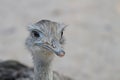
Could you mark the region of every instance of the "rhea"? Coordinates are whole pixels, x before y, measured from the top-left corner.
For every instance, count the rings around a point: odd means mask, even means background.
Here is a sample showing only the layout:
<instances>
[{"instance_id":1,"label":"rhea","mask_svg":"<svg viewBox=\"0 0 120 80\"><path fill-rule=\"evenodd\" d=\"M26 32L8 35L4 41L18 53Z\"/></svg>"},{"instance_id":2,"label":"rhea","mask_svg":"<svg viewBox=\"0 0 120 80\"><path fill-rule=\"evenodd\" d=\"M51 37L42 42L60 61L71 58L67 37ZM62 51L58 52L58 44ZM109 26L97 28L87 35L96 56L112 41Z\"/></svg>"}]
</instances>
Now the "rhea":
<instances>
[{"instance_id":1,"label":"rhea","mask_svg":"<svg viewBox=\"0 0 120 80\"><path fill-rule=\"evenodd\" d=\"M60 24L56 22L54 22L47 20L42 20L28 27L29 33L30 31L30 36L27 38L26 43L27 48L29 49L31 53L32 53L34 66L35 80L55 80L57 79L53 79L54 74L52 70L51 69L51 63L55 55L59 56L61 57L65 55L65 53L63 49L62 45L64 41L63 37L63 33L65 26L64 24Z\"/></svg>"},{"instance_id":2,"label":"rhea","mask_svg":"<svg viewBox=\"0 0 120 80\"><path fill-rule=\"evenodd\" d=\"M28 49L31 53L33 58L34 68L34 74L32 71L32 69L28 69L24 66L23 65L13 61L8 61L3 63L3 62L1 63L0 68L1 73L0 74L0 78L3 80L29 80L32 78L28 78L31 76L30 73L33 73L34 75L33 79L36 80L72 80L69 78L59 74L51 69L51 64L53 60L56 55L60 57L63 57L65 54L65 50L64 52L63 45L64 41L63 32L66 26L66 25L59 23L48 20L42 20L32 25L28 26L28 30L30 34L29 35L26 40L26 45ZM27 75L28 75L26 79L24 78L26 74ZM6 66L13 66L11 67L13 68L9 67L9 69L7 69L8 67ZM18 68L14 69L16 66L20 68ZM24 67L25 69L20 69ZM2 74L2 70L3 72L5 74ZM19 73L17 70L19 69ZM14 72L15 70L16 72L16 73ZM8 77L9 78L5 78L7 77ZM6 69L6 73L5 72ZM12 74L12 78L11 76ZM17 76L17 79L16 78Z\"/></svg>"}]
</instances>

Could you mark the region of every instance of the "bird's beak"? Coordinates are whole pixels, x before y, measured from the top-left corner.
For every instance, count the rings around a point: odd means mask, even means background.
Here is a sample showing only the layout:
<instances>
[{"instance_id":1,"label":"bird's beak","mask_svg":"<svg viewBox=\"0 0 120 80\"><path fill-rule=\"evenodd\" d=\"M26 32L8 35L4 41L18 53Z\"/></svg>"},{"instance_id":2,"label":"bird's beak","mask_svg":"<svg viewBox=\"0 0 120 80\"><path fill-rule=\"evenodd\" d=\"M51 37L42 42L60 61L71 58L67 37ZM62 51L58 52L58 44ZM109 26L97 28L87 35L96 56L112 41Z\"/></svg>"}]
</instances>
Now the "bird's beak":
<instances>
[{"instance_id":1,"label":"bird's beak","mask_svg":"<svg viewBox=\"0 0 120 80\"><path fill-rule=\"evenodd\" d=\"M57 56L62 57L65 55L65 52L62 48L59 43L56 43L51 45L47 42L45 43L36 43L37 46L42 47L56 54Z\"/></svg>"},{"instance_id":2,"label":"bird's beak","mask_svg":"<svg viewBox=\"0 0 120 80\"><path fill-rule=\"evenodd\" d=\"M60 49L53 48L53 51L57 56L62 57L65 55L65 51L64 50L59 48Z\"/></svg>"}]
</instances>

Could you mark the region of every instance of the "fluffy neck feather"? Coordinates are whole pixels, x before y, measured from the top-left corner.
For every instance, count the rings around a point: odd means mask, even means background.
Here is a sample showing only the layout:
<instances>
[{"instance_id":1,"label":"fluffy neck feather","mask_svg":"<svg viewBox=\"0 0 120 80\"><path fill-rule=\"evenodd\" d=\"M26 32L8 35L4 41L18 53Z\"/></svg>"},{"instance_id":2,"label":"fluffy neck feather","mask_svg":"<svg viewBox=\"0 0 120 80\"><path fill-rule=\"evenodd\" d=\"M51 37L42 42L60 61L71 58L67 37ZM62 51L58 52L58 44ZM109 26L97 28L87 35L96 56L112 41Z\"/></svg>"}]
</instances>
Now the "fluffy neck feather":
<instances>
[{"instance_id":1,"label":"fluffy neck feather","mask_svg":"<svg viewBox=\"0 0 120 80\"><path fill-rule=\"evenodd\" d=\"M34 80L53 80L53 73L51 69L51 64L53 56L53 55L48 56L47 53L48 52L41 51L42 52L38 52L32 53L33 57L34 69L35 76ZM48 54L49 54L50 53L48 53ZM46 55L45 56L45 54L46 54Z\"/></svg>"}]
</instances>

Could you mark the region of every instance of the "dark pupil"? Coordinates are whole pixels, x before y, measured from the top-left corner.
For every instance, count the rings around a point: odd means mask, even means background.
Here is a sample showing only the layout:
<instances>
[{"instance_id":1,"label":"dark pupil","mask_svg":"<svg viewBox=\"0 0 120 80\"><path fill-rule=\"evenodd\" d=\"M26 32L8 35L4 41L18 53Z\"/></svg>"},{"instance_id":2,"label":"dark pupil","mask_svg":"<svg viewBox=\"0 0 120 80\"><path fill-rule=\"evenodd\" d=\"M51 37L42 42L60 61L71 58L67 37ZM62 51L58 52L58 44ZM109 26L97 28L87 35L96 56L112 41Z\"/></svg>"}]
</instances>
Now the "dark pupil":
<instances>
[{"instance_id":1,"label":"dark pupil","mask_svg":"<svg viewBox=\"0 0 120 80\"><path fill-rule=\"evenodd\" d=\"M37 31L33 31L32 34L33 36L37 38L40 37L39 33Z\"/></svg>"},{"instance_id":2,"label":"dark pupil","mask_svg":"<svg viewBox=\"0 0 120 80\"><path fill-rule=\"evenodd\" d=\"M61 38L63 35L63 30L61 33Z\"/></svg>"}]
</instances>

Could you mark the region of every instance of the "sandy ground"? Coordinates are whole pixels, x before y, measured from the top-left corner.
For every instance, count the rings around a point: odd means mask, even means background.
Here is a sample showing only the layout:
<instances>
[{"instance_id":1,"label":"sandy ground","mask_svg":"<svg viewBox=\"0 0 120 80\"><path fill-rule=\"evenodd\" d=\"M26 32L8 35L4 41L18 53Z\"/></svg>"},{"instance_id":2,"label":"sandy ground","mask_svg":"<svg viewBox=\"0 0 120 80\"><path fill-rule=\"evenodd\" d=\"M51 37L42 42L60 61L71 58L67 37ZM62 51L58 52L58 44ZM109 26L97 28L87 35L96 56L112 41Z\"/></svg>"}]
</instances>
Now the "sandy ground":
<instances>
[{"instance_id":1,"label":"sandy ground","mask_svg":"<svg viewBox=\"0 0 120 80\"><path fill-rule=\"evenodd\" d=\"M32 62L31 57L29 53L26 49L24 45L24 43L25 39L28 34L26 27L28 25L36 22L42 19L48 19L59 22L63 22L68 25L69 25L66 30L65 32L66 40L65 51L66 49L66 56L63 58L56 57L53 64L54 65L54 69L60 72L70 76L76 79L77 80L120 80L120 0L0 0L0 59L4 60L9 59L13 59L18 60L30 66L32 66Z\"/></svg>"}]
</instances>

